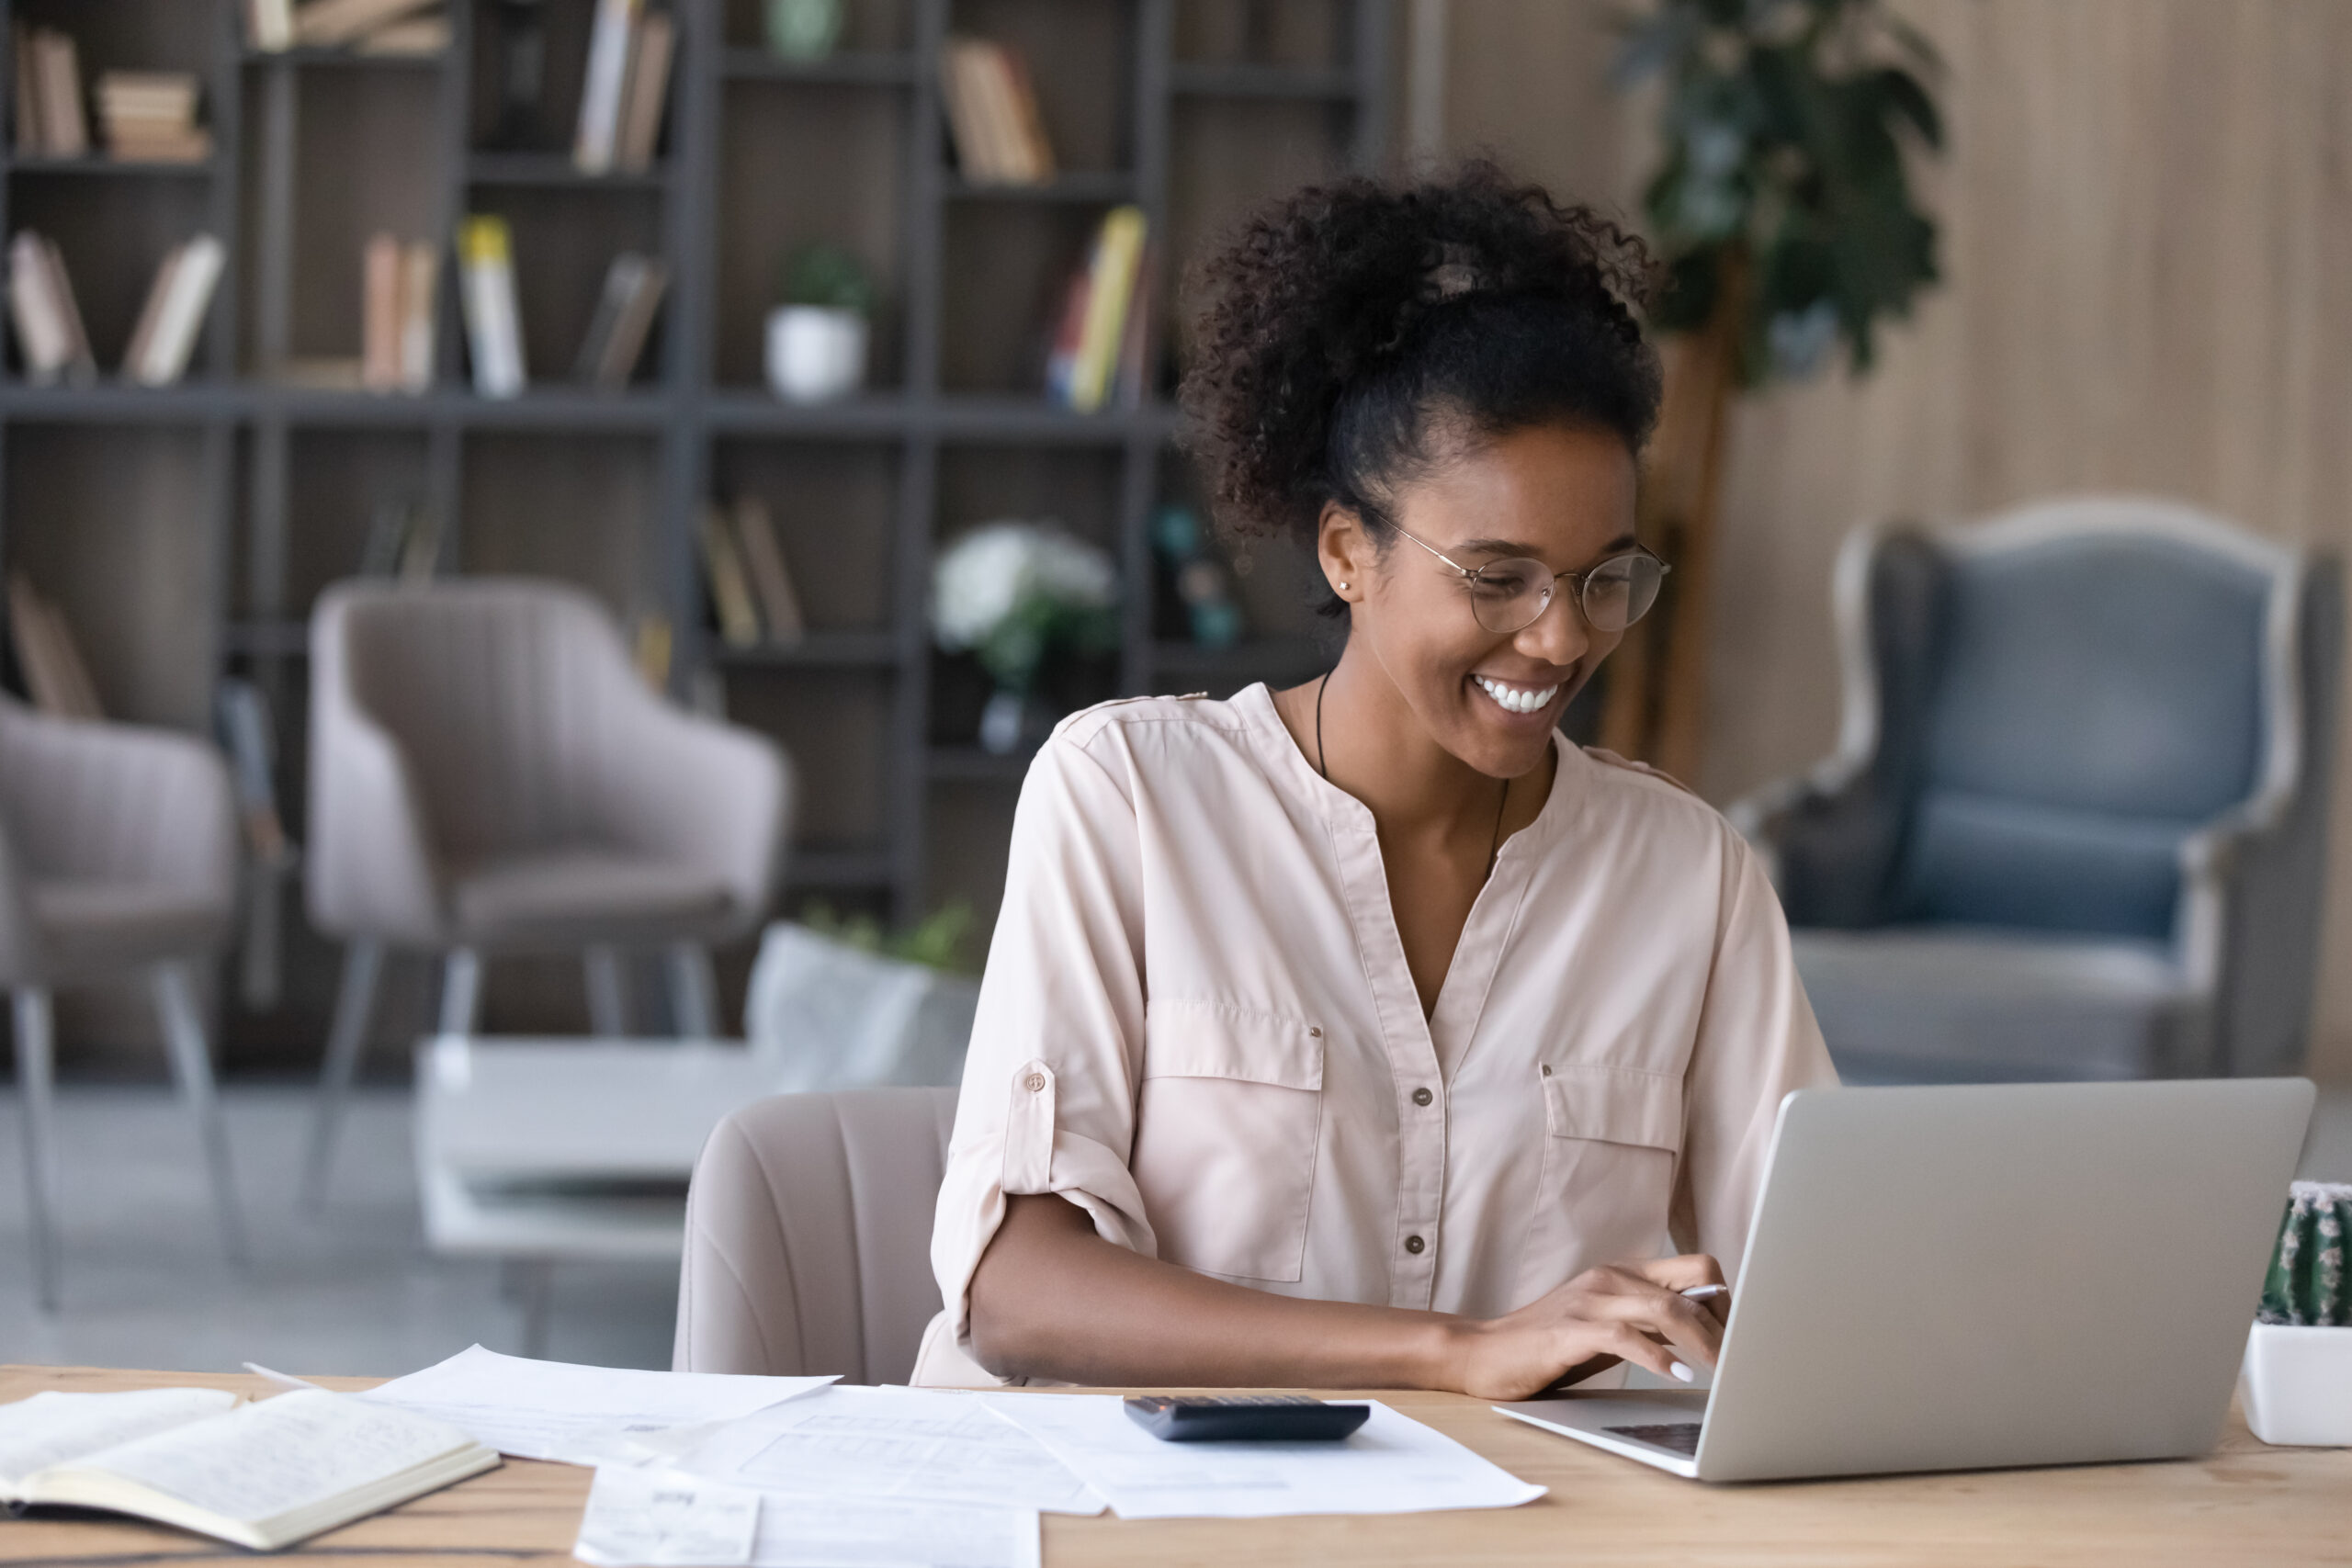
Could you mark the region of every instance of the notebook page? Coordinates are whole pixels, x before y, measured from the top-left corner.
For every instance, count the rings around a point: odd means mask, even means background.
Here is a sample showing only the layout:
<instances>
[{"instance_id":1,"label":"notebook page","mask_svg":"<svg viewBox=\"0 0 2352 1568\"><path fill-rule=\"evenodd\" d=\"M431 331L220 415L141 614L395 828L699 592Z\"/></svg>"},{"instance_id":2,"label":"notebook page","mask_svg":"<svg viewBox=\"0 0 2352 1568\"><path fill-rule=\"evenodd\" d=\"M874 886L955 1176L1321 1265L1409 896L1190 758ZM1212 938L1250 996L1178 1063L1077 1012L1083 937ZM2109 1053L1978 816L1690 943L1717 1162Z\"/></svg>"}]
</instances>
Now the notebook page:
<instances>
[{"instance_id":1,"label":"notebook page","mask_svg":"<svg viewBox=\"0 0 2352 1568\"><path fill-rule=\"evenodd\" d=\"M469 1445L464 1433L413 1414L322 1391L291 1393L243 1407L199 1427L153 1435L96 1456L91 1468L137 1483L224 1517L254 1525L321 1504Z\"/></svg>"},{"instance_id":2,"label":"notebook page","mask_svg":"<svg viewBox=\"0 0 2352 1568\"><path fill-rule=\"evenodd\" d=\"M0 1405L0 1494L11 1491L33 1472L155 1433L227 1412L237 1405L240 1396L231 1391L196 1388L164 1388L107 1393L70 1393L48 1391Z\"/></svg>"}]
</instances>

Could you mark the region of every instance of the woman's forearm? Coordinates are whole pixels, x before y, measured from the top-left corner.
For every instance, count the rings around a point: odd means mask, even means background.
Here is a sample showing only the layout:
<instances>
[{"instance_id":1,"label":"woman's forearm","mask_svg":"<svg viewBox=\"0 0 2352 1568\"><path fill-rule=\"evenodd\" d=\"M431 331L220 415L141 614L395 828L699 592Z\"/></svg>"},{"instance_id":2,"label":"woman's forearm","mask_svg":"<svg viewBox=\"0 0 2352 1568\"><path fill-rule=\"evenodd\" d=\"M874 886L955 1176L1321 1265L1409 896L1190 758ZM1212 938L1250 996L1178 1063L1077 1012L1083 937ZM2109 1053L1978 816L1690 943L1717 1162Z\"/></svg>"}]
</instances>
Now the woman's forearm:
<instances>
[{"instance_id":1,"label":"woman's forearm","mask_svg":"<svg viewBox=\"0 0 2352 1568\"><path fill-rule=\"evenodd\" d=\"M1084 1212L1058 1196L1011 1196L1005 1219L983 1256L970 1285L972 1348L984 1367L1001 1376L1031 1376L1099 1386L1139 1385L1459 1388L1464 1322L1444 1314L1282 1297L1206 1277L1102 1240Z\"/></svg>"}]
</instances>

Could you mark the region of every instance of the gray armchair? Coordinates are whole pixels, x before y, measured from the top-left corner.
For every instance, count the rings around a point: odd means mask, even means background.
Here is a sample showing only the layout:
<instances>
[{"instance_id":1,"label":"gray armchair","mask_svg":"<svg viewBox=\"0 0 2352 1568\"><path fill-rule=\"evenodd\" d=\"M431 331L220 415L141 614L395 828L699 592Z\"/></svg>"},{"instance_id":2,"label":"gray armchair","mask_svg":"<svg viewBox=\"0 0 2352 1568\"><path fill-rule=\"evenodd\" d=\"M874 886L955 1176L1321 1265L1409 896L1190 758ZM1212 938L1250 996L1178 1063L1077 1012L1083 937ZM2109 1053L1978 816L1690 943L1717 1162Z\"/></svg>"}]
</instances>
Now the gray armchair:
<instances>
[{"instance_id":1,"label":"gray armchair","mask_svg":"<svg viewBox=\"0 0 2352 1568\"><path fill-rule=\"evenodd\" d=\"M236 829L226 765L208 744L164 730L50 716L0 696L0 984L12 993L35 1283L42 1309L54 1311L60 1284L54 1201L52 987L144 971L162 1024L171 1066L202 1141L223 1239L232 1258L244 1256L244 1237L192 967L219 954L231 934L237 878Z\"/></svg>"},{"instance_id":2,"label":"gray armchair","mask_svg":"<svg viewBox=\"0 0 2352 1568\"><path fill-rule=\"evenodd\" d=\"M1797 963L1841 1075L1859 1081L1966 1081L2259 1074L2296 1071L2305 1049L2317 948L2342 623L2339 564L2262 540L2194 509L2154 501L2091 497L2028 506L1978 525L1864 529L1849 539L1837 568L1836 605L1845 685L1840 743L1825 763L1735 805L1731 818L1766 851L1794 931Z\"/></svg>"},{"instance_id":3,"label":"gray armchair","mask_svg":"<svg viewBox=\"0 0 2352 1568\"><path fill-rule=\"evenodd\" d=\"M322 1197L343 1101L364 1046L382 953L396 946L445 956L440 1029L451 1034L475 1031L483 959L503 953L578 953L584 956L591 1016L598 1034L623 1032L620 953L630 948L665 950L679 1032L706 1037L716 1032L707 945L748 933L765 914L779 871L792 783L784 753L755 733L702 718L660 699L639 679L609 617L587 593L553 582L479 579L422 587L346 582L323 593L313 615L308 897L312 923L349 942L311 1142L307 1196Z\"/></svg>"}]
</instances>

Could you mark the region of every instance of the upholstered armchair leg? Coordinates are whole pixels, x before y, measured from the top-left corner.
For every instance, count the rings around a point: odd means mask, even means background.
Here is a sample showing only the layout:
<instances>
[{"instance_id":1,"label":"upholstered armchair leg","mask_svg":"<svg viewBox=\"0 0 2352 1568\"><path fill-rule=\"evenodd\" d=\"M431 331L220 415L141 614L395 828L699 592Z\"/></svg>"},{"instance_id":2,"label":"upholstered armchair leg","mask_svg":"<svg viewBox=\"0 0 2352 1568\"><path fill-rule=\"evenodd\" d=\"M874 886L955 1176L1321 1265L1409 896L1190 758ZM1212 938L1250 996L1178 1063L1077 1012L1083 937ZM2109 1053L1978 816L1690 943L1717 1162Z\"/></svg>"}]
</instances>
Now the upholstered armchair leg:
<instances>
[{"instance_id":1,"label":"upholstered armchair leg","mask_svg":"<svg viewBox=\"0 0 2352 1568\"><path fill-rule=\"evenodd\" d=\"M466 946L450 950L445 959L439 1024L441 1034L472 1035L479 1028L483 961L479 951Z\"/></svg>"},{"instance_id":2,"label":"upholstered armchair leg","mask_svg":"<svg viewBox=\"0 0 2352 1568\"><path fill-rule=\"evenodd\" d=\"M19 987L14 993L15 1049L22 1114L33 1276L40 1308L53 1314L58 1307L59 1261L53 1207L56 1182L53 1157L53 1040L51 996L45 988Z\"/></svg>"},{"instance_id":3,"label":"upholstered armchair leg","mask_svg":"<svg viewBox=\"0 0 2352 1568\"><path fill-rule=\"evenodd\" d=\"M187 964L174 961L156 966L152 976L153 992L175 1079L191 1112L203 1145L225 1249L232 1259L243 1263L249 1254L209 1055L209 1047Z\"/></svg>"},{"instance_id":4,"label":"upholstered armchair leg","mask_svg":"<svg viewBox=\"0 0 2352 1568\"><path fill-rule=\"evenodd\" d=\"M382 943L365 939L352 941L346 948L342 980L322 1072L318 1100L305 1168L304 1207L315 1211L323 1204L334 1139L353 1080L365 1047L383 953Z\"/></svg>"},{"instance_id":5,"label":"upholstered armchair leg","mask_svg":"<svg viewBox=\"0 0 2352 1568\"><path fill-rule=\"evenodd\" d=\"M671 944L665 955L673 1022L679 1038L703 1040L717 1038L716 985L708 949L699 942L683 942Z\"/></svg>"},{"instance_id":6,"label":"upholstered armchair leg","mask_svg":"<svg viewBox=\"0 0 2352 1568\"><path fill-rule=\"evenodd\" d=\"M628 1001L626 968L621 952L608 943L589 945L582 956L586 997L593 1034L605 1038L619 1038L628 1033Z\"/></svg>"}]
</instances>

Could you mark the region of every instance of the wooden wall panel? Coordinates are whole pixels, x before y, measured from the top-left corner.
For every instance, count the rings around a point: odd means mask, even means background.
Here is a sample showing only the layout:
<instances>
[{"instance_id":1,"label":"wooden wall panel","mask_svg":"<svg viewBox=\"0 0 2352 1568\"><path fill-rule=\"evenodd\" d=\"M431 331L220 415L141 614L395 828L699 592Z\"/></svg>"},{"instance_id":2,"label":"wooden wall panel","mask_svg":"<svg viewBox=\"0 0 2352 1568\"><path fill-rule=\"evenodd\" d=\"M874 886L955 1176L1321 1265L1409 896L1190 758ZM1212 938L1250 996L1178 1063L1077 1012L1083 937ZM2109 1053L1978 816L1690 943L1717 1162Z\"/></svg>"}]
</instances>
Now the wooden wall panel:
<instances>
[{"instance_id":1,"label":"wooden wall panel","mask_svg":"<svg viewBox=\"0 0 2352 1568\"><path fill-rule=\"evenodd\" d=\"M1861 383L1834 378L1749 401L1736 417L1728 484L1719 614L1703 791L1718 802L1818 757L1834 738L1838 682L1826 604L1830 559L1849 526L1888 515L1966 516L2052 493L2085 490L2160 492L2215 509L2270 536L2352 551L2352 7L2329 0L1905 0L1948 61L1949 156L1927 170L1949 280L1887 344L1878 373ZM1498 145L1532 173L1629 206L1640 108L1581 109L1531 96L1530 40L1552 51L1564 90L1594 92L1609 47L1605 6L1579 6L1580 28L1532 0L1455 0L1449 62L1450 137ZM2339 752L2326 953L2352 940L2352 700ZM2315 1069L2352 1074L2352 964L2324 961Z\"/></svg>"}]
</instances>

